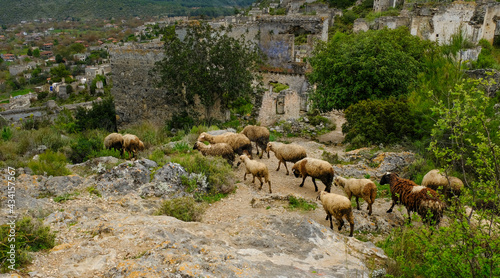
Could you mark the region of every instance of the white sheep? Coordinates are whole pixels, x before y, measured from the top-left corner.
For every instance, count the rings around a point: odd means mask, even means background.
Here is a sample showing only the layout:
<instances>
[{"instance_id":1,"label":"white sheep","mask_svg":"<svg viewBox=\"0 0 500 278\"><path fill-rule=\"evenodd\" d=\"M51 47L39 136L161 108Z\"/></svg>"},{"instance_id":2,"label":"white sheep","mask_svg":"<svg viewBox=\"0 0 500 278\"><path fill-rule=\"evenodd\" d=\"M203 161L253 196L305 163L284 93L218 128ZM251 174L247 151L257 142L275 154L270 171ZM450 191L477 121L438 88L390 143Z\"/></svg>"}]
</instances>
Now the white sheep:
<instances>
[{"instance_id":1,"label":"white sheep","mask_svg":"<svg viewBox=\"0 0 500 278\"><path fill-rule=\"evenodd\" d=\"M353 195L356 199L357 209L360 210L359 201L360 196L368 205L367 209L369 210L368 216L372 214L372 204L374 203L377 193L377 188L375 184L371 180L367 179L357 179L353 178L347 179L337 175L334 179L335 186L339 186L343 187L348 199L350 200Z\"/></svg>"},{"instance_id":2,"label":"white sheep","mask_svg":"<svg viewBox=\"0 0 500 278\"><path fill-rule=\"evenodd\" d=\"M433 169L426 174L423 178L421 185L432 189L437 191L441 191L448 199L454 196L459 196L464 186L463 182L459 178L451 176L447 176L442 173L437 169Z\"/></svg>"},{"instance_id":3,"label":"white sheep","mask_svg":"<svg viewBox=\"0 0 500 278\"><path fill-rule=\"evenodd\" d=\"M123 145L124 151L128 153L129 156L131 152L132 153L132 157L135 157L136 152L144 150L144 145L142 141L135 135L131 134L126 134L122 136L124 141Z\"/></svg>"},{"instance_id":4,"label":"white sheep","mask_svg":"<svg viewBox=\"0 0 500 278\"><path fill-rule=\"evenodd\" d=\"M104 145L106 149L112 149L119 150L121 156L123 153L123 144L124 142L123 137L121 134L117 133L112 133L105 137L104 141Z\"/></svg>"},{"instance_id":5,"label":"white sheep","mask_svg":"<svg viewBox=\"0 0 500 278\"><path fill-rule=\"evenodd\" d=\"M276 157L279 161L276 171L279 171L281 163L283 163L286 169L286 175L289 175L289 171L286 164L288 162L294 163L308 156L307 155L305 148L299 145L295 144L285 144L277 142L268 142L266 150L268 153L268 159L270 155L270 151L273 151Z\"/></svg>"},{"instance_id":6,"label":"white sheep","mask_svg":"<svg viewBox=\"0 0 500 278\"><path fill-rule=\"evenodd\" d=\"M197 141L194 145L193 149L195 150L199 150L204 156L210 155L211 156L219 156L227 160L227 161L232 167L234 160L234 154L233 150L229 144L225 143L219 143L207 145L199 141Z\"/></svg>"},{"instance_id":7,"label":"white sheep","mask_svg":"<svg viewBox=\"0 0 500 278\"><path fill-rule=\"evenodd\" d=\"M251 157L252 151L252 147L251 142L246 136L242 134L229 132L219 135L214 136L204 132L199 135L198 140L202 142L207 141L211 144L222 143L226 143L230 145L235 153L239 155L246 153Z\"/></svg>"},{"instance_id":8,"label":"white sheep","mask_svg":"<svg viewBox=\"0 0 500 278\"><path fill-rule=\"evenodd\" d=\"M244 180L246 180L246 175L248 174L252 174L253 178L252 183L254 183L256 177L260 180L260 185L259 190L262 189L263 183L262 178L264 178L265 182L267 182L269 186L269 193L272 193L271 187L271 183L269 179L269 172L267 166L263 163L256 161L252 160L246 155L240 155L240 160L237 164L237 166L239 166L241 162L245 164L246 171L244 176Z\"/></svg>"},{"instance_id":9,"label":"white sheep","mask_svg":"<svg viewBox=\"0 0 500 278\"><path fill-rule=\"evenodd\" d=\"M319 191L315 181L316 178L320 179L326 186L325 191L330 192L330 191L334 176L334 170L330 163L323 160L306 157L300 161L296 162L292 168L292 172L293 172L296 178L301 177L303 178L302 182L299 187L303 187L305 179L309 176L311 176L316 192Z\"/></svg>"},{"instance_id":10,"label":"white sheep","mask_svg":"<svg viewBox=\"0 0 500 278\"><path fill-rule=\"evenodd\" d=\"M352 211L351 202L347 197L333 193L329 193L325 191L320 191L317 198L320 200L327 215L325 220L330 220L330 228L333 230L332 216L336 218L339 222L338 230L340 231L344 224L343 218L344 216L350 225L350 237L354 236L353 235L354 227L354 219Z\"/></svg>"},{"instance_id":11,"label":"white sheep","mask_svg":"<svg viewBox=\"0 0 500 278\"><path fill-rule=\"evenodd\" d=\"M261 159L266 148L269 141L270 135L270 134L269 130L265 127L258 126L252 125L248 125L239 133L243 134L248 137L250 141L255 142L257 152L257 156L258 154ZM259 154L259 146L261 149L260 156ZM268 157L269 159L269 155L268 153Z\"/></svg>"}]
</instances>

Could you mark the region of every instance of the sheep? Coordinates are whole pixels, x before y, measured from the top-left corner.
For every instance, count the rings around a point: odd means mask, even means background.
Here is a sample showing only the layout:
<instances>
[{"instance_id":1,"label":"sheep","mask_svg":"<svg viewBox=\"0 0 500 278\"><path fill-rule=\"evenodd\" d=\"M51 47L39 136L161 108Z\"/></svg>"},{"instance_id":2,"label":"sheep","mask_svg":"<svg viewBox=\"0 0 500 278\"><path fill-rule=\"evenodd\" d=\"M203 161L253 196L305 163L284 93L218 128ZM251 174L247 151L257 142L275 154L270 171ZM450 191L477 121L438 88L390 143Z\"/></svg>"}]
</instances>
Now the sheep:
<instances>
[{"instance_id":1,"label":"sheep","mask_svg":"<svg viewBox=\"0 0 500 278\"><path fill-rule=\"evenodd\" d=\"M350 200L344 196L332 193L328 193L325 191L320 191L317 198L320 200L327 215L325 220L330 220L330 228L333 230L332 216L336 218L339 222L338 230L340 231L344 224L343 217L345 216L350 225L350 237L354 236L353 235L354 227L354 219Z\"/></svg>"},{"instance_id":2,"label":"sheep","mask_svg":"<svg viewBox=\"0 0 500 278\"><path fill-rule=\"evenodd\" d=\"M212 156L220 156L225 159L226 159L228 163L232 166L234 161L234 154L233 150L229 144L225 143L218 143L209 145L205 145L205 144L199 141L197 141L194 145L193 150L198 150L205 156L209 155Z\"/></svg>"},{"instance_id":3,"label":"sheep","mask_svg":"<svg viewBox=\"0 0 500 278\"><path fill-rule=\"evenodd\" d=\"M248 137L250 141L255 142L257 152L257 156L258 154L261 159L266 148L269 141L270 134L269 130L265 127L258 126L252 125L248 125L239 133L243 134ZM260 156L259 154L259 146L261 149ZM268 154L268 159L269 157L269 152Z\"/></svg>"},{"instance_id":4,"label":"sheep","mask_svg":"<svg viewBox=\"0 0 500 278\"><path fill-rule=\"evenodd\" d=\"M237 164L237 166L239 166L241 162L245 164L246 171L244 176L244 180L246 180L246 175L248 174L252 174L253 178L252 183L256 182L255 181L255 177L259 178L260 184L259 190L262 189L263 184L262 177L264 178L264 181L268 183L269 187L269 193L272 193L271 187L271 183L269 179L269 172L267 167L264 163L252 160L246 155L240 155L240 160Z\"/></svg>"},{"instance_id":5,"label":"sheep","mask_svg":"<svg viewBox=\"0 0 500 278\"><path fill-rule=\"evenodd\" d=\"M135 135L131 134L126 134L124 135L123 136L123 141L124 141L123 145L124 151L128 153L129 156L130 154L131 153L132 153L132 157L135 157L136 152L144 150L144 145L142 141Z\"/></svg>"},{"instance_id":6,"label":"sheep","mask_svg":"<svg viewBox=\"0 0 500 278\"><path fill-rule=\"evenodd\" d=\"M105 137L104 141L104 145L106 149L112 149L119 150L120 152L120 157L123 153L123 144L124 142L123 137L121 134L117 133L112 133Z\"/></svg>"},{"instance_id":7,"label":"sheep","mask_svg":"<svg viewBox=\"0 0 500 278\"><path fill-rule=\"evenodd\" d=\"M207 141L211 144L222 143L226 143L230 145L235 153L242 155L245 151L251 158L252 151L252 147L251 142L245 135L237 133L228 132L220 135L214 136L204 132L199 135L197 142L198 141L202 142Z\"/></svg>"},{"instance_id":8,"label":"sheep","mask_svg":"<svg viewBox=\"0 0 500 278\"><path fill-rule=\"evenodd\" d=\"M409 218L409 223L411 223L411 212L414 211L416 212L427 221L433 221L436 225L439 224L445 205L439 198L438 192L426 187L417 185L412 181L398 177L397 174L387 172L381 179L380 184L390 184L390 189L393 203L387 213L391 213L394 206L398 201L406 207ZM432 217L428 219L428 213L432 212Z\"/></svg>"},{"instance_id":9,"label":"sheep","mask_svg":"<svg viewBox=\"0 0 500 278\"><path fill-rule=\"evenodd\" d=\"M296 178L301 177L303 178L302 182L299 187L303 187L305 179L309 176L311 176L316 192L319 191L315 181L316 178L320 179L326 186L325 191L330 192L331 187L333 180L335 174L332 166L327 162L319 159L309 158L307 157L297 162L296 162L292 168L292 172L293 172Z\"/></svg>"},{"instance_id":10,"label":"sheep","mask_svg":"<svg viewBox=\"0 0 500 278\"><path fill-rule=\"evenodd\" d=\"M377 193L377 188L375 184L371 180L367 179L357 179L353 178L347 179L337 175L334 179L335 186L340 186L344 188L346 194L349 201L354 194L355 197L358 211L360 208L358 199L361 197L368 205L367 209L369 210L368 216L372 214L372 204L374 203Z\"/></svg>"},{"instance_id":11,"label":"sheep","mask_svg":"<svg viewBox=\"0 0 500 278\"><path fill-rule=\"evenodd\" d=\"M426 174L423 178L421 185L432 189L437 191L442 190L442 193L448 198L455 196L459 196L464 186L463 182L459 178L451 176L447 176L443 174L437 169L433 169Z\"/></svg>"},{"instance_id":12,"label":"sheep","mask_svg":"<svg viewBox=\"0 0 500 278\"><path fill-rule=\"evenodd\" d=\"M283 163L286 169L286 175L289 175L289 171L287 167L286 162L290 162L294 163L308 156L307 155L305 148L299 145L295 144L286 144L275 142L269 142L266 149L269 159L270 151L274 152L276 157L279 161L278 163L278 167L275 171L279 171L281 163Z\"/></svg>"}]
</instances>

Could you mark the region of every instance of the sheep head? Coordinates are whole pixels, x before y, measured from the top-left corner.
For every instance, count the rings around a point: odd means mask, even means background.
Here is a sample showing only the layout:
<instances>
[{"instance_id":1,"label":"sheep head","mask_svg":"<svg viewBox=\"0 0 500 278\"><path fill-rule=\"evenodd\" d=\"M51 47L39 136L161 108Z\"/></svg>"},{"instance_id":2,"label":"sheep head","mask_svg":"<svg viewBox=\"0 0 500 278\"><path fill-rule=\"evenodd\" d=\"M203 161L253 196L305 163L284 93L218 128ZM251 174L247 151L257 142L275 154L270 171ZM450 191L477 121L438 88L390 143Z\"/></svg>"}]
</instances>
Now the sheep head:
<instances>
[{"instance_id":1,"label":"sheep head","mask_svg":"<svg viewBox=\"0 0 500 278\"><path fill-rule=\"evenodd\" d=\"M387 173L383 175L380 181L380 185L389 184L390 182L390 178L391 172L385 172Z\"/></svg>"},{"instance_id":2,"label":"sheep head","mask_svg":"<svg viewBox=\"0 0 500 278\"><path fill-rule=\"evenodd\" d=\"M237 167L243 162L244 163L246 163L246 161L250 159L247 155L243 154L244 155L240 155L239 159L241 160L239 162L238 160Z\"/></svg>"}]
</instances>

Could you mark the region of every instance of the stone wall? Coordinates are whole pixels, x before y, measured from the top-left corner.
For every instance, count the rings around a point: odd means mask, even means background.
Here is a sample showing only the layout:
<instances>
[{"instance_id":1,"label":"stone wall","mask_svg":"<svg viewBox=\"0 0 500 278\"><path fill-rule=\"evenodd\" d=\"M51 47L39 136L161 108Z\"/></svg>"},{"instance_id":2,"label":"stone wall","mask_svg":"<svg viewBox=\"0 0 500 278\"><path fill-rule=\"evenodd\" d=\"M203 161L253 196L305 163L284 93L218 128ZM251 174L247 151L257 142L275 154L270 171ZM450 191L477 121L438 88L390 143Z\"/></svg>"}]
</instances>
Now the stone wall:
<instances>
[{"instance_id":1,"label":"stone wall","mask_svg":"<svg viewBox=\"0 0 500 278\"><path fill-rule=\"evenodd\" d=\"M46 106L25 108L8 110L9 111L0 112L0 116L1 116L6 120L10 122L17 122L21 119L26 119L32 116L34 120L41 119L48 119L52 121L57 118L59 112L65 109L72 111L76 111L79 107L83 107L87 109L91 108L94 102L87 102L57 106L54 101L49 101Z\"/></svg>"},{"instance_id":2,"label":"stone wall","mask_svg":"<svg viewBox=\"0 0 500 278\"><path fill-rule=\"evenodd\" d=\"M290 89L289 89L276 93L270 90L264 94L261 107L258 118L258 122L264 126L269 126L283 120L299 118L302 110L302 106L307 102L307 95L296 92Z\"/></svg>"}]
</instances>

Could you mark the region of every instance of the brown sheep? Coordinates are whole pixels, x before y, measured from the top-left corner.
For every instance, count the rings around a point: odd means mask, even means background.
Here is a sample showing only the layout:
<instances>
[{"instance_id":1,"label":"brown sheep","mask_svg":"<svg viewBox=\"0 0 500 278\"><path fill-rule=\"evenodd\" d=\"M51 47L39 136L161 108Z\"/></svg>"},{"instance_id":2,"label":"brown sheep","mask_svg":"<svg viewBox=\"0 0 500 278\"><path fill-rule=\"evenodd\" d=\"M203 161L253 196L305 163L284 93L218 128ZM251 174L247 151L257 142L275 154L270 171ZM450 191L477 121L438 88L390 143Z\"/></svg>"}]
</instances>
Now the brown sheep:
<instances>
[{"instance_id":1,"label":"brown sheep","mask_svg":"<svg viewBox=\"0 0 500 278\"><path fill-rule=\"evenodd\" d=\"M269 157L270 151L274 151L275 155L279 162L276 171L279 171L281 163L283 163L285 167L286 171L286 175L290 175L287 167L286 162L290 162L294 163L308 156L307 155L305 148L299 145L295 144L285 144L277 142L268 142L266 150L268 153L268 159Z\"/></svg>"},{"instance_id":2,"label":"brown sheep","mask_svg":"<svg viewBox=\"0 0 500 278\"><path fill-rule=\"evenodd\" d=\"M332 166L327 162L319 159L309 158L305 158L297 162L296 162L292 168L292 172L293 172L296 178L301 177L303 178L302 182L299 187L303 187L305 179L309 176L311 176L316 192L319 191L315 181L316 178L320 179L326 186L325 191L330 192L330 191L334 176L334 171Z\"/></svg>"},{"instance_id":3,"label":"brown sheep","mask_svg":"<svg viewBox=\"0 0 500 278\"><path fill-rule=\"evenodd\" d=\"M235 153L242 155L245 151L251 158L252 151L252 147L251 142L246 136L242 134L229 132L215 136L204 132L199 135L197 142L198 141L202 142L207 141L211 144L222 143L226 143L230 145Z\"/></svg>"},{"instance_id":4,"label":"brown sheep","mask_svg":"<svg viewBox=\"0 0 500 278\"><path fill-rule=\"evenodd\" d=\"M411 223L411 212L415 211L427 222L432 220L436 225L439 224L445 205L439 198L438 193L432 189L417 185L411 180L400 178L394 173L386 173L381 179L380 184L390 184L390 189L393 203L387 213L392 212L393 207L398 201L406 207L409 218L409 222ZM428 217L428 212L432 212L432 218Z\"/></svg>"},{"instance_id":5,"label":"brown sheep","mask_svg":"<svg viewBox=\"0 0 500 278\"><path fill-rule=\"evenodd\" d=\"M271 187L271 183L269 179L269 172L267 167L264 163L252 160L246 155L241 155L240 160L237 164L239 167L240 163L244 163L246 168L245 174L244 176L244 180L246 180L246 175L248 174L252 174L253 178L252 183L256 182L255 181L255 177L257 177L258 178L260 182L260 186L259 190L262 189L263 183L262 178L264 178L264 181L268 183L269 187L269 193L272 193Z\"/></svg>"},{"instance_id":6,"label":"brown sheep","mask_svg":"<svg viewBox=\"0 0 500 278\"><path fill-rule=\"evenodd\" d=\"M421 185L432 189L436 191L441 191L447 198L451 198L454 196L459 196L464 186L463 182L458 178L451 176L447 176L440 172L437 168L428 172L423 178Z\"/></svg>"},{"instance_id":7,"label":"brown sheep","mask_svg":"<svg viewBox=\"0 0 500 278\"><path fill-rule=\"evenodd\" d=\"M220 143L208 145L206 145L198 140L194 145L193 150L198 150L205 156L209 155L212 156L220 156L225 159L226 159L228 163L232 166L234 162L234 154L233 150L230 145L229 145L225 143Z\"/></svg>"},{"instance_id":8,"label":"brown sheep","mask_svg":"<svg viewBox=\"0 0 500 278\"><path fill-rule=\"evenodd\" d=\"M145 150L144 149L144 145L142 141L135 135L131 134L125 134L123 137L124 142L123 145L124 151L128 153L128 157L132 152L132 157L135 157L135 154L139 151Z\"/></svg>"},{"instance_id":9,"label":"brown sheep","mask_svg":"<svg viewBox=\"0 0 500 278\"><path fill-rule=\"evenodd\" d=\"M337 175L334 179L334 185L343 187L347 195L347 197L350 201L352 196L355 196L358 211L360 208L358 199L361 197L368 205L367 209L369 210L368 216L372 214L372 206L375 200L377 193L377 188L375 184L371 180L367 179L355 179L353 178L347 179Z\"/></svg>"},{"instance_id":10,"label":"brown sheep","mask_svg":"<svg viewBox=\"0 0 500 278\"><path fill-rule=\"evenodd\" d=\"M257 153L257 155L259 155L259 158L262 158L263 154L266 149L268 142L269 142L270 134L269 130L265 127L258 126L252 125L248 125L239 133L243 134L248 137L250 141L255 142ZM259 148L260 146L261 150L260 155L259 154ZM268 159L269 157L269 152L268 154Z\"/></svg>"},{"instance_id":11,"label":"brown sheep","mask_svg":"<svg viewBox=\"0 0 500 278\"><path fill-rule=\"evenodd\" d=\"M124 142L123 137L121 134L117 133L112 133L105 137L104 141L104 145L106 149L112 149L119 150L120 152L120 157L123 153L123 144Z\"/></svg>"},{"instance_id":12,"label":"brown sheep","mask_svg":"<svg viewBox=\"0 0 500 278\"><path fill-rule=\"evenodd\" d=\"M317 199L320 200L327 215L325 220L330 220L330 228L333 230L332 216L336 218L339 222L338 230L341 230L344 224L343 217L345 216L350 225L350 237L354 236L353 235L354 227L354 219L352 211L351 202L347 197L340 195L332 193L328 193L325 191L320 191Z\"/></svg>"}]
</instances>

